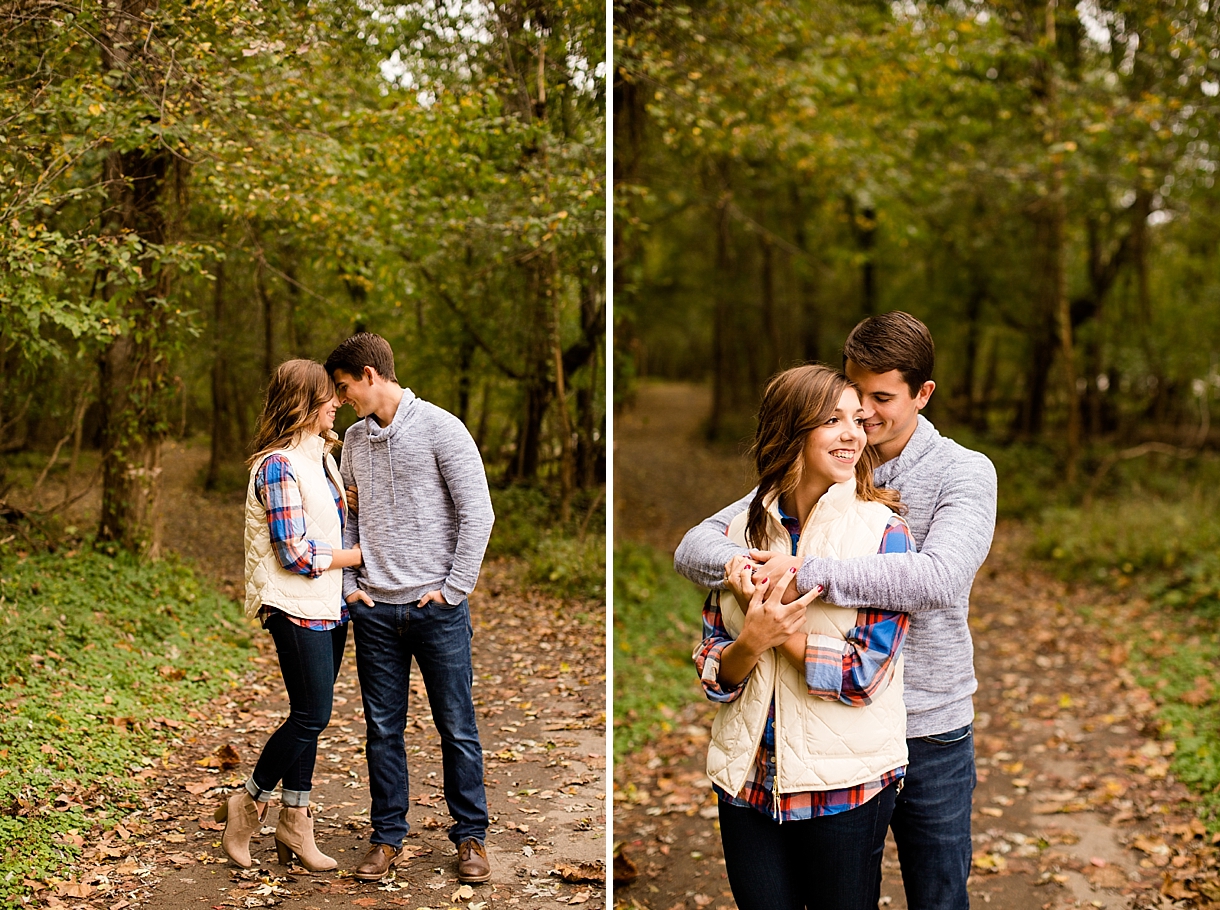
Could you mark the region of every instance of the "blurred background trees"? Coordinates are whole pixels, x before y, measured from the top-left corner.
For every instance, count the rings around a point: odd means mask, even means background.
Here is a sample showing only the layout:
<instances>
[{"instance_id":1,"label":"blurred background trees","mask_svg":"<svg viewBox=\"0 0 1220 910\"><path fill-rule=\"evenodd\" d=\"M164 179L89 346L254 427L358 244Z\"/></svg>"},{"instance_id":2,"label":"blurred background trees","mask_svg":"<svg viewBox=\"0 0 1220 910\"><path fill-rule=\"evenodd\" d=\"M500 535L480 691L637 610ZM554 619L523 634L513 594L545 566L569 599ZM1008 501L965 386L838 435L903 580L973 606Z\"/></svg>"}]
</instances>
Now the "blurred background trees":
<instances>
[{"instance_id":1,"label":"blurred background trees","mask_svg":"<svg viewBox=\"0 0 1220 910\"><path fill-rule=\"evenodd\" d=\"M936 339L938 389L927 412L942 432L990 456L999 475L998 543L1078 586L1105 585L1175 629L1162 649L1142 649L1138 624L1112 626L1130 648L1117 659L1151 692L1158 707L1157 735L1177 742L1172 772L1193 787L1209 827L1220 827L1220 692L1198 697L1169 677L1211 680L1220 654L1220 439L1215 429L1220 381L1220 10L1215 0L792 0L687 0L618 0L615 7L614 114L616 441L637 456L616 463L616 653L620 742L632 750L671 720L680 730L701 698L689 665L702 594L673 579L669 556L685 529L751 488L752 472L742 454L765 378L805 359L838 364L847 331L866 315L902 308L924 319ZM976 594L998 582L992 566L977 576Z\"/></svg>"},{"instance_id":2,"label":"blurred background trees","mask_svg":"<svg viewBox=\"0 0 1220 910\"><path fill-rule=\"evenodd\" d=\"M99 537L131 549L157 549L152 521L164 440L189 437L211 446L205 481L209 489L244 487L246 449L270 369L289 357L321 358L355 330L379 331L395 346L402 383L463 418L476 438L495 483L553 487L561 512L591 498L604 476L604 6L583 2L369 3L137 0L76 6L11 0L0 17L2 143L0 147L0 411L1 495L44 515L101 486Z\"/></svg>"},{"instance_id":3,"label":"blurred background trees","mask_svg":"<svg viewBox=\"0 0 1220 910\"><path fill-rule=\"evenodd\" d=\"M851 325L867 314L902 308L926 320L937 340L939 390L929 415L1004 440L1051 440L1071 472L1095 440L1150 441L1191 448L1206 440L1220 383L1220 275L1215 266L1220 228L1215 172L1220 142L1220 22L1215 3L1079 0L915 2L675 3L631 0L616 5L615 140L616 394L630 395L634 376L711 379L715 391L707 428L712 437L740 438L748 429L760 385L769 374L799 359L839 362L839 346Z\"/></svg>"}]
</instances>

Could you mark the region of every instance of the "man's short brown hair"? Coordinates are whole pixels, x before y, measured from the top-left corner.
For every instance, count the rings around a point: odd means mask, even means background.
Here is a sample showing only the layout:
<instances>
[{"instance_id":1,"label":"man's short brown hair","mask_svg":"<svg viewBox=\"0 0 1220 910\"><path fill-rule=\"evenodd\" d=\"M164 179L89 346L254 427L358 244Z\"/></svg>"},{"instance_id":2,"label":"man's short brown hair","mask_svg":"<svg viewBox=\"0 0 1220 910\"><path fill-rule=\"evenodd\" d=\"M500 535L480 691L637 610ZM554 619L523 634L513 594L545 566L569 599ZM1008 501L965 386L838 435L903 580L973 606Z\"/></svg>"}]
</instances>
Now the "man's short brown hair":
<instances>
[{"instance_id":1,"label":"man's short brown hair","mask_svg":"<svg viewBox=\"0 0 1220 910\"><path fill-rule=\"evenodd\" d=\"M397 382L392 349L387 341L377 334L362 332L350 337L338 345L331 353L325 362L325 370L333 377L336 370L341 370L356 378L363 377L364 367L371 367L384 379Z\"/></svg>"},{"instance_id":2,"label":"man's short brown hair","mask_svg":"<svg viewBox=\"0 0 1220 910\"><path fill-rule=\"evenodd\" d=\"M935 354L933 341L927 326L918 319L904 312L893 311L885 314L866 318L857 324L846 339L843 350L844 365L849 360L868 372L880 374L898 370L911 391L912 397L917 395L925 382L931 379L934 366Z\"/></svg>"}]
</instances>

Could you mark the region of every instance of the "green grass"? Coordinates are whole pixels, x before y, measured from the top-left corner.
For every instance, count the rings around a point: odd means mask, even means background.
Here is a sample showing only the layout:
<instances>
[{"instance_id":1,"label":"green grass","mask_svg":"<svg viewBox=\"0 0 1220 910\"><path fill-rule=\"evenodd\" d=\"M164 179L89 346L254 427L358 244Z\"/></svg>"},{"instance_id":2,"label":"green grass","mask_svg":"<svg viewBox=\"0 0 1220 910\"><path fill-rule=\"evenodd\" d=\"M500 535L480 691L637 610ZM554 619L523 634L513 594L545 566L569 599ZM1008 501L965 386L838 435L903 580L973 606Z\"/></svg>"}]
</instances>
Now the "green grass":
<instances>
[{"instance_id":1,"label":"green grass","mask_svg":"<svg viewBox=\"0 0 1220 910\"><path fill-rule=\"evenodd\" d=\"M671 727L670 721L679 709L702 698L690 653L701 638L700 616L703 592L673 572L671 557L654 548L636 544L625 544L614 548L614 751L617 760Z\"/></svg>"},{"instance_id":2,"label":"green grass","mask_svg":"<svg viewBox=\"0 0 1220 910\"><path fill-rule=\"evenodd\" d=\"M128 555L106 556L85 548L78 552L21 554L0 549L0 673L5 682L0 712L0 899L15 900L28 890L21 883L27 877L53 881L79 853L62 835L109 829L136 807L131 800L140 782L132 776L162 755L177 734L172 724L188 719L188 711L236 684L248 669L253 650L238 606L211 589L182 564L169 560L145 564Z\"/></svg>"},{"instance_id":3,"label":"green grass","mask_svg":"<svg viewBox=\"0 0 1220 910\"><path fill-rule=\"evenodd\" d=\"M1220 705L1214 689L1215 669L1220 662L1220 638L1213 627L1191 634L1172 636L1158 644L1145 639L1131 642L1131 662L1135 669L1137 681L1152 694L1158 705L1157 717L1162 736L1173 741L1176 747L1171 765L1174 775L1199 795L1201 816L1212 831L1220 830L1220 724Z\"/></svg>"}]
</instances>

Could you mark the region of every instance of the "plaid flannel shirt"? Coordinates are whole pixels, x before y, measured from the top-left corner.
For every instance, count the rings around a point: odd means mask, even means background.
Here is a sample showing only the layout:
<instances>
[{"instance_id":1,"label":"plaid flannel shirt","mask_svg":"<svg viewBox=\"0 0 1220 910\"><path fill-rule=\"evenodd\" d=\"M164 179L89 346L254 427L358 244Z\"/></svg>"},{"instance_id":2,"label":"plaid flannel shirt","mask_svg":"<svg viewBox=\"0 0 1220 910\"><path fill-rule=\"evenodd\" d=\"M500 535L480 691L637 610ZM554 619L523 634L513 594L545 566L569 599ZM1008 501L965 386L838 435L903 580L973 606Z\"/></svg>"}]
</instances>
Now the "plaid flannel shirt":
<instances>
[{"instance_id":1,"label":"plaid flannel shirt","mask_svg":"<svg viewBox=\"0 0 1220 910\"><path fill-rule=\"evenodd\" d=\"M846 650L837 643L821 642L814 638L806 644L805 681L811 696L855 706L865 706L892 677L910 620L907 614L875 609L858 610L857 625L848 632ZM714 784L718 798L731 805L753 808L779 821L795 821L844 812L864 804L906 773L904 766L885 773L879 779L846 788L823 791L805 791L774 796L775 750L775 706L773 698L751 775L738 795L730 795ZM703 608L703 641L693 657L707 698L722 704L736 700L743 691L748 678L735 687L722 689L717 681L722 652L733 641L714 596L709 594ZM893 515L882 537L878 553L908 552L913 546L905 521ZM792 538L792 552L795 556L800 532L799 521L781 512L781 517Z\"/></svg>"},{"instance_id":2,"label":"plaid flannel shirt","mask_svg":"<svg viewBox=\"0 0 1220 910\"><path fill-rule=\"evenodd\" d=\"M280 565L290 572L316 578L329 569L333 560L333 546L327 542L308 538L300 489L290 461L278 453L265 459L255 475L255 494L265 509L273 547ZM343 603L339 620L312 620L293 616L265 603L259 610L258 617L263 626L272 615L281 614L297 625L319 631L329 631L349 620L347 605ZM341 527L346 525L347 509L343 493L326 471L326 478L339 514Z\"/></svg>"}]
</instances>

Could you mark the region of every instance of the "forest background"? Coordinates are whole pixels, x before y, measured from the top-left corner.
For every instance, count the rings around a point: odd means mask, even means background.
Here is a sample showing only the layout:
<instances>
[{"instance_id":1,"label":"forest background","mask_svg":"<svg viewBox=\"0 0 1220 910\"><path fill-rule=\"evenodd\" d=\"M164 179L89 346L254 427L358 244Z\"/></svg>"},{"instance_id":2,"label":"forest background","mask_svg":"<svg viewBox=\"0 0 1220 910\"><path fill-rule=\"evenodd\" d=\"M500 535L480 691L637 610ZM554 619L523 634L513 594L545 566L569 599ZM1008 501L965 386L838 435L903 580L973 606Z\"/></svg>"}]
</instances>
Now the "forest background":
<instances>
[{"instance_id":1,"label":"forest background","mask_svg":"<svg viewBox=\"0 0 1220 910\"><path fill-rule=\"evenodd\" d=\"M1152 640L1136 629L1117 629L1131 641L1129 664L1160 706L1153 732L1176 748L1171 772L1197 790L1201 815L1216 829L1220 776L1219 705L1213 684L1220 602L1216 397L1220 394L1220 186L1220 9L1209 0L861 2L628 2L615 4L614 140L615 408L641 423L632 403L645 383L700 383L712 390L699 446L745 452L761 385L775 371L802 360L838 364L845 334L863 316L902 308L927 322L937 343L937 390L927 414L943 432L990 455L1000 474L1000 526L1028 555L1075 583L1106 586L1146 602L1159 618ZM615 750L622 757L689 718L701 695L690 664L701 594L671 572L672 541L615 533ZM750 488L746 478L718 500L724 505ZM629 803L631 781L616 779Z\"/></svg>"},{"instance_id":2,"label":"forest background","mask_svg":"<svg viewBox=\"0 0 1220 910\"><path fill-rule=\"evenodd\" d=\"M583 0L404 4L163 0L72 3L13 1L0 4L0 516L0 609L7 639L0 649L0 893L16 896L41 887L80 852L80 833L114 828L137 772L174 737L180 715L240 678L252 652L232 596L175 559L178 541L164 539L158 507L166 472L202 464L188 481L201 494L242 502L249 443L270 371L292 356L321 359L355 330L380 332L396 349L399 380L466 422L488 465L498 519L490 553L519 559L521 582L604 603L605 349L605 6ZM339 432L355 418L344 408Z\"/></svg>"}]
</instances>

